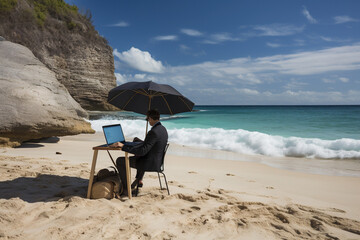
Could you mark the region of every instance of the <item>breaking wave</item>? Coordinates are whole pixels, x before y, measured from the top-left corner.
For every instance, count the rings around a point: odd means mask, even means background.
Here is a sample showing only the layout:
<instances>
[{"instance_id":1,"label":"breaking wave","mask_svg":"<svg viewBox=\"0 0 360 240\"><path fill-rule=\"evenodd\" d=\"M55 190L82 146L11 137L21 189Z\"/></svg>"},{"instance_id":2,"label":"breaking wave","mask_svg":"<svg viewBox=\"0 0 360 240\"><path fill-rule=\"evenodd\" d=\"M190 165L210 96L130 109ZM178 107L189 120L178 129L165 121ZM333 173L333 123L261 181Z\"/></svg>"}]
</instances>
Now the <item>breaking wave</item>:
<instances>
[{"instance_id":1,"label":"breaking wave","mask_svg":"<svg viewBox=\"0 0 360 240\"><path fill-rule=\"evenodd\" d=\"M210 128L206 129L198 128L168 128L169 137L169 141L182 145L203 147L213 149L231 151L239 153L255 155L256 154L280 157L286 156L291 157L318 158L325 159L360 159L360 140L345 138L334 140L324 140L316 138L285 137L279 136L275 136L259 132L253 132L240 129L234 130L227 130L220 128ZM145 121L137 120L121 120L125 136L130 139L136 136L144 137L145 133ZM102 131L102 126L105 125L119 123L119 120L102 120L94 120L90 121L93 129L100 132ZM166 126L166 122L162 123Z\"/></svg>"}]
</instances>

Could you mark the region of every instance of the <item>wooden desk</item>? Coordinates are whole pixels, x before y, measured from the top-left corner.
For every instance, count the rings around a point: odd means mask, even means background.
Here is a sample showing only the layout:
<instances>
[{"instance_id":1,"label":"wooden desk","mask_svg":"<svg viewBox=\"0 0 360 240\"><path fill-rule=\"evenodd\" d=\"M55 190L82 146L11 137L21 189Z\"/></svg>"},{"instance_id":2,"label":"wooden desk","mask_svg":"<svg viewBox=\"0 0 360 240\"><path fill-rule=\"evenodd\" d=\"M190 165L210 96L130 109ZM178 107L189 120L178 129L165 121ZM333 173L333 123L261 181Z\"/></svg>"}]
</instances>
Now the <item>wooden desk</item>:
<instances>
[{"instance_id":1,"label":"wooden desk","mask_svg":"<svg viewBox=\"0 0 360 240\"><path fill-rule=\"evenodd\" d=\"M87 198L90 198L91 194L91 191L93 183L95 171L96 164L97 160L98 152L100 150L114 150L121 151L121 149L119 148L109 147L105 145L101 145L99 146L93 147L94 152L93 157L91 169L90 174L88 189L87 194ZM125 160L126 174L126 178L128 189L128 196L130 200L132 198L131 187L131 174L129 160L128 154L129 153L125 152Z\"/></svg>"}]
</instances>

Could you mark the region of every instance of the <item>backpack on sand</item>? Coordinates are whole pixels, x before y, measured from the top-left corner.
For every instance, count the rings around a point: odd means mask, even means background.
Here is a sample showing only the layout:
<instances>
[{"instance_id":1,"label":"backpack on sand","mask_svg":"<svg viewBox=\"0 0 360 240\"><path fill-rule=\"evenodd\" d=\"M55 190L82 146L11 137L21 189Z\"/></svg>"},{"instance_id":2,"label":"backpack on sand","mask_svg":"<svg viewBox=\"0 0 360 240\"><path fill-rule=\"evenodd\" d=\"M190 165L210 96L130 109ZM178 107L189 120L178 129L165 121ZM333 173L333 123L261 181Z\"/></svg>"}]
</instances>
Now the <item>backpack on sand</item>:
<instances>
[{"instance_id":1,"label":"backpack on sand","mask_svg":"<svg viewBox=\"0 0 360 240\"><path fill-rule=\"evenodd\" d=\"M114 167L108 167L110 168L101 169L96 176L95 179L96 180L92 187L91 194L91 199L97 199L102 198L111 199L116 197L119 198L121 193L122 193L123 189L119 175L117 171Z\"/></svg>"}]
</instances>

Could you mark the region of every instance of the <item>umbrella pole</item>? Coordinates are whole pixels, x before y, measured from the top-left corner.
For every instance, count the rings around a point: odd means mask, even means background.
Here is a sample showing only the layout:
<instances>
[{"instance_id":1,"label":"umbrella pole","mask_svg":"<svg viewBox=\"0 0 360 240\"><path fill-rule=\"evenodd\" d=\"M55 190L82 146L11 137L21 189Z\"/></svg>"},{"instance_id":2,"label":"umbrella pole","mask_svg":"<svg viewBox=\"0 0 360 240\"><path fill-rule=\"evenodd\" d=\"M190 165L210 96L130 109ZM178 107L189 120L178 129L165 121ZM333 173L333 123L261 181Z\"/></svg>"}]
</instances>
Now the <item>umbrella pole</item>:
<instances>
[{"instance_id":1,"label":"umbrella pole","mask_svg":"<svg viewBox=\"0 0 360 240\"><path fill-rule=\"evenodd\" d=\"M145 137L146 137L148 129L148 119L147 121L146 128Z\"/></svg>"},{"instance_id":2,"label":"umbrella pole","mask_svg":"<svg viewBox=\"0 0 360 240\"><path fill-rule=\"evenodd\" d=\"M151 105L151 101L152 97L150 94L149 99L149 103L148 110L150 110ZM148 119L147 117L147 121L146 128L145 137L146 137L148 130Z\"/></svg>"}]
</instances>

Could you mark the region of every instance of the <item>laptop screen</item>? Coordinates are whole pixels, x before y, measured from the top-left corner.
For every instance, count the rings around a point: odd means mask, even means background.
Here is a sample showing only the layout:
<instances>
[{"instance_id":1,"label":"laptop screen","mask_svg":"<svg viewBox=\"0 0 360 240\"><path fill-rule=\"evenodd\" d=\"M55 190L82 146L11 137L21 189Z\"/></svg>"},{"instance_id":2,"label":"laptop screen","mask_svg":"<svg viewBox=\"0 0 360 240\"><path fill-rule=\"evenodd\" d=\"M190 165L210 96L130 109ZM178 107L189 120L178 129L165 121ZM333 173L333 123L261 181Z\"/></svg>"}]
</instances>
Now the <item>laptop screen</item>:
<instances>
[{"instance_id":1,"label":"laptop screen","mask_svg":"<svg viewBox=\"0 0 360 240\"><path fill-rule=\"evenodd\" d=\"M116 125L111 125L103 126L103 131L108 145L110 145L116 142L124 142L125 140L123 132L120 124L114 124Z\"/></svg>"}]
</instances>

